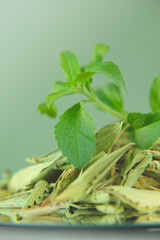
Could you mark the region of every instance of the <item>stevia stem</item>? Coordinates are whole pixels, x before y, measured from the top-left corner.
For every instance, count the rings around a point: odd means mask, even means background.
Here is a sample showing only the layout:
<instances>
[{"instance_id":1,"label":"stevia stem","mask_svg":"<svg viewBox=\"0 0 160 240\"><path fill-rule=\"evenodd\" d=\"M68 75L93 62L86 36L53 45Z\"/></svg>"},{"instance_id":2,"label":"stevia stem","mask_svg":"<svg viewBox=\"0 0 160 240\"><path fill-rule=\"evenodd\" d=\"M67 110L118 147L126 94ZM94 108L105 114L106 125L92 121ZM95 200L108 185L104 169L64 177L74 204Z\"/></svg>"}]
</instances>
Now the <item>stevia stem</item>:
<instances>
[{"instance_id":1,"label":"stevia stem","mask_svg":"<svg viewBox=\"0 0 160 240\"><path fill-rule=\"evenodd\" d=\"M127 122L126 114L128 113L124 112L124 114L120 113L106 105L98 99L96 95L94 94L92 94L92 95L87 92L83 87L83 89L79 88L75 89L78 90L76 91L83 94L88 98L94 103L99 106L99 107L105 111L109 112L110 113L116 117L126 122Z\"/></svg>"}]
</instances>

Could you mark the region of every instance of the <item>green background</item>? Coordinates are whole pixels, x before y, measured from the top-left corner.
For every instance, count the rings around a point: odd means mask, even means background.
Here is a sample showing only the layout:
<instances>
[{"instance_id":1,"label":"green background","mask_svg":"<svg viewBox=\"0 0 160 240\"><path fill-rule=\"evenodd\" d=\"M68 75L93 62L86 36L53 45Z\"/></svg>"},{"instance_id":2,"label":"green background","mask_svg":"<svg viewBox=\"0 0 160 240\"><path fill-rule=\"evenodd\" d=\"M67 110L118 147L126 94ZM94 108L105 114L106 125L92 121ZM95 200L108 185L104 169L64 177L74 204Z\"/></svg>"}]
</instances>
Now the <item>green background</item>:
<instances>
[{"instance_id":1,"label":"green background","mask_svg":"<svg viewBox=\"0 0 160 240\"><path fill-rule=\"evenodd\" d=\"M93 47L96 43L105 42L111 46L111 50L105 58L105 60L112 60L119 66L123 73L128 89L128 95L124 95L126 110L147 112L150 111L149 100L149 93L152 80L160 71L160 0L154 0L56 0L0 0L0 160L0 172L9 167L13 172L23 167L28 165L25 161L26 157L33 156L38 156L47 153L56 147L53 132L58 119L53 120L39 114L37 110L37 105L45 100L45 97L52 91L52 82L55 80L64 80L64 76L59 64L59 55L60 51L67 49L75 52L78 56L82 65L89 61ZM86 107L94 119L96 127L98 128L116 119L111 116L103 113L92 107ZM79 96L75 97L69 96L57 101L59 115L63 113L67 108L77 102L80 98ZM95 78L93 86L95 87L105 83L107 79L100 76Z\"/></svg>"}]
</instances>

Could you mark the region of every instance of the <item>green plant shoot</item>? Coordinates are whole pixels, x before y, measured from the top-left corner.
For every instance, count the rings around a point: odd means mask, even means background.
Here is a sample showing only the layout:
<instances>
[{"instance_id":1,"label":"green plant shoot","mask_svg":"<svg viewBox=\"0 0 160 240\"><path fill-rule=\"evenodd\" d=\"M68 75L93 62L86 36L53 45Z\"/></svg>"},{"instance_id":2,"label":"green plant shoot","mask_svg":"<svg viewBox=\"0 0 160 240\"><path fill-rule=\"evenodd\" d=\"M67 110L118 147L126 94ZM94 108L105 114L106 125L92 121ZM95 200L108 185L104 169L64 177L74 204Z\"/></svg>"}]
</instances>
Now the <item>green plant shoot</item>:
<instances>
[{"instance_id":1,"label":"green plant shoot","mask_svg":"<svg viewBox=\"0 0 160 240\"><path fill-rule=\"evenodd\" d=\"M80 94L84 96L84 100L76 104L70 108L60 117L58 122L55 127L55 137L57 141L58 147L71 163L77 168L82 168L91 158L95 154L96 148L95 127L92 118L86 110L84 104L89 103L94 104L100 109L111 114L128 126L132 136L132 139L138 148L147 149L160 137L160 75L157 76L152 83L150 95L150 104L153 112L148 113L130 112L125 110L121 89L127 94L127 89L122 72L118 66L111 61L103 61L104 54L108 52L110 48L107 44L101 44L95 45L89 65L81 66L77 57L75 54L67 50L60 53L60 64L64 73L65 81L58 81L54 82L54 91L47 96L45 103L40 104L38 108L42 114L45 114L53 118L56 116L56 110L55 103L56 99L60 98L67 95ZM106 85L93 90L92 86L92 82L95 74L102 74L106 79ZM111 83L107 81L111 79Z\"/></svg>"}]
</instances>

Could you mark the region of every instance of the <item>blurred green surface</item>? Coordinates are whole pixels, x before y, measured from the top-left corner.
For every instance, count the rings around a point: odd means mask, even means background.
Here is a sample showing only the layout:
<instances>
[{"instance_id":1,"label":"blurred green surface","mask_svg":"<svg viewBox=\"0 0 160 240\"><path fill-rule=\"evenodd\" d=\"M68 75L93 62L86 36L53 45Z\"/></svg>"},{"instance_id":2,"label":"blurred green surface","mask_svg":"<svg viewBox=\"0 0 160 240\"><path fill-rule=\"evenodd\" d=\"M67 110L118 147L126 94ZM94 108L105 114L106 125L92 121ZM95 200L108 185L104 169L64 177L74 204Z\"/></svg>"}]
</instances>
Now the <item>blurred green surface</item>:
<instances>
[{"instance_id":1,"label":"blurred green surface","mask_svg":"<svg viewBox=\"0 0 160 240\"><path fill-rule=\"evenodd\" d=\"M63 0L0 0L0 107L1 111L0 120L0 172L9 167L13 172L27 165L25 161L26 157L41 155L50 151L56 147L53 132L54 126L57 122L57 119L53 120L39 114L37 107L39 103L43 102L52 89L52 82L55 80L63 80L64 77L59 64L59 55L60 51L67 49L75 52L78 56L82 65L89 61L93 47L97 42L106 42L111 46L111 50L105 58L105 60L112 60L119 66L123 73L128 89L128 95L124 96L125 100L125 109L132 111L140 111L145 112L150 111L149 102L149 93L152 80L160 71L160 33L159 29L160 25L160 0L123 0ZM116 119L91 107L87 107L94 120L95 124L97 128ZM77 102L81 98L78 96L73 100L73 96L69 96L57 101L59 116L70 106ZM95 80L93 86L97 87L106 82L106 78L99 76Z\"/></svg>"}]
</instances>

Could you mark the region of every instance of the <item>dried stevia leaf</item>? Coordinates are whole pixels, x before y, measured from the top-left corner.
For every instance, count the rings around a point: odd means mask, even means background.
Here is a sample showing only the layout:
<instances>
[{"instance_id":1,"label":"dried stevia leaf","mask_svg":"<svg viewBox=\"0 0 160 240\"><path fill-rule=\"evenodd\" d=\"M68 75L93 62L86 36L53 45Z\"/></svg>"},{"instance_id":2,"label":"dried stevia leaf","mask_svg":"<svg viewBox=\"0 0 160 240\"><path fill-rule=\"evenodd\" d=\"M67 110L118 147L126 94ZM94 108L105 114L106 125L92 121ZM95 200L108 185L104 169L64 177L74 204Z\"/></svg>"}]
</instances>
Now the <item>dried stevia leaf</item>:
<instances>
[{"instance_id":1,"label":"dried stevia leaf","mask_svg":"<svg viewBox=\"0 0 160 240\"><path fill-rule=\"evenodd\" d=\"M100 204L109 203L110 199L110 197L108 193L109 192L104 191L104 189L97 189L97 190L88 195L85 199L86 204L87 202L89 203Z\"/></svg>"},{"instance_id":2,"label":"dried stevia leaf","mask_svg":"<svg viewBox=\"0 0 160 240\"><path fill-rule=\"evenodd\" d=\"M157 173L160 173L160 161L154 160L149 164L149 167L148 165L147 170L153 171Z\"/></svg>"},{"instance_id":3,"label":"dried stevia leaf","mask_svg":"<svg viewBox=\"0 0 160 240\"><path fill-rule=\"evenodd\" d=\"M15 222L17 223L17 215L19 211L19 209L15 208L2 208L4 209L0 209L0 218L2 215L4 222L3 220L3 224L5 221L4 217L7 218L6 221L11 223L12 221L12 223Z\"/></svg>"},{"instance_id":4,"label":"dried stevia leaf","mask_svg":"<svg viewBox=\"0 0 160 240\"><path fill-rule=\"evenodd\" d=\"M114 224L118 222L120 222L121 215L120 217L117 213L117 215L112 215L114 214L109 215L105 214L107 215L102 214L100 215L95 215L91 214L93 215L82 216L84 215L79 215L74 218L70 219L68 219L68 222L75 225L75 224L88 225L94 226L96 225L103 226L107 224L108 225Z\"/></svg>"},{"instance_id":5,"label":"dried stevia leaf","mask_svg":"<svg viewBox=\"0 0 160 240\"><path fill-rule=\"evenodd\" d=\"M41 180L37 182L32 191L23 207L23 209L28 209L26 208L33 207L35 205L36 205L41 202L44 197L45 193L49 192L49 183L44 180Z\"/></svg>"},{"instance_id":6,"label":"dried stevia leaf","mask_svg":"<svg viewBox=\"0 0 160 240\"><path fill-rule=\"evenodd\" d=\"M5 197L0 200L0 212L1 214L1 209L7 209L22 208L26 200L30 194L31 191L24 191L26 192L22 192L15 194L13 194L9 196Z\"/></svg>"},{"instance_id":7,"label":"dried stevia leaf","mask_svg":"<svg viewBox=\"0 0 160 240\"><path fill-rule=\"evenodd\" d=\"M60 176L58 180L57 180L52 193L51 193L49 197L50 201L51 201L59 194L67 188L71 183L72 182L78 177L80 170L76 168L72 167L71 167L67 169L63 171L63 172Z\"/></svg>"},{"instance_id":8,"label":"dried stevia leaf","mask_svg":"<svg viewBox=\"0 0 160 240\"><path fill-rule=\"evenodd\" d=\"M133 169L132 168L129 172L124 183L124 186L129 186L129 187L134 185L134 184L139 178L143 173L147 167L152 161L152 154L148 151L143 151L140 153L136 155L138 156L135 156L135 159L138 158L138 160L141 159L138 164L139 165L136 165Z\"/></svg>"},{"instance_id":9,"label":"dried stevia leaf","mask_svg":"<svg viewBox=\"0 0 160 240\"><path fill-rule=\"evenodd\" d=\"M96 189L97 184L102 183L102 180L104 180L113 166L122 156L128 149L134 145L133 143L129 143L129 144L109 154L106 154L99 158L94 161L93 159L93 163L88 165L88 167L84 169L82 169L78 177L66 188L51 201L48 202L52 204L45 205L45 206L40 208L36 207L33 209L27 210L29 209L22 211L24 212L20 212L20 217L27 218L32 216L32 217L44 215L59 211L59 209L66 209L69 203L78 202L85 202L85 201L90 193Z\"/></svg>"},{"instance_id":10,"label":"dried stevia leaf","mask_svg":"<svg viewBox=\"0 0 160 240\"><path fill-rule=\"evenodd\" d=\"M124 211L123 208L118 208L117 210L117 206L112 204L97 204L96 207L97 210L103 213L108 215L111 214L109 215L114 215L122 213Z\"/></svg>"},{"instance_id":11,"label":"dried stevia leaf","mask_svg":"<svg viewBox=\"0 0 160 240\"><path fill-rule=\"evenodd\" d=\"M102 150L103 151L107 153L109 152L109 151L112 147L117 136L120 132L121 131L123 122L115 122L111 124L109 124L99 130L96 134L96 148L95 155L99 154Z\"/></svg>"},{"instance_id":12,"label":"dried stevia leaf","mask_svg":"<svg viewBox=\"0 0 160 240\"><path fill-rule=\"evenodd\" d=\"M17 192L17 191L26 189L33 185L38 181L42 179L46 179L45 180L50 179L54 182L58 179L59 175L62 173L61 166L62 163L62 170L66 162L66 158L65 158L61 155L59 158L56 154L55 159L54 157L52 161L45 161L39 164L33 165L35 166L30 166L23 169L22 169L14 174L13 174L9 183L9 190L12 192Z\"/></svg>"},{"instance_id":13,"label":"dried stevia leaf","mask_svg":"<svg viewBox=\"0 0 160 240\"><path fill-rule=\"evenodd\" d=\"M62 156L62 152L60 150L56 149L57 150L54 150L44 155L37 157L31 157L26 159L26 161L34 164L37 164L49 161L53 161L53 160L58 158L58 157Z\"/></svg>"},{"instance_id":14,"label":"dried stevia leaf","mask_svg":"<svg viewBox=\"0 0 160 240\"><path fill-rule=\"evenodd\" d=\"M60 201L64 200L77 201L84 200L97 184L101 182L108 174L111 169L114 165L127 150L132 146L133 146L133 143L129 143L129 144L109 154L106 154L99 159L98 158L95 162L93 159L93 164L90 164L88 168L84 170L83 169L77 179L70 184L69 187L64 190L61 194L56 197L55 201Z\"/></svg>"},{"instance_id":15,"label":"dried stevia leaf","mask_svg":"<svg viewBox=\"0 0 160 240\"><path fill-rule=\"evenodd\" d=\"M159 224L160 220L160 213L158 212L156 213L149 213L144 215L144 214L139 216L136 220L135 223L138 224L143 224L141 223L146 224L151 223L155 224Z\"/></svg>"},{"instance_id":16,"label":"dried stevia leaf","mask_svg":"<svg viewBox=\"0 0 160 240\"><path fill-rule=\"evenodd\" d=\"M159 183L160 177L160 161L158 160L153 160L148 166L146 169L144 174L153 178L159 181L157 182ZM157 184L159 185L160 185L160 184Z\"/></svg>"},{"instance_id":17,"label":"dried stevia leaf","mask_svg":"<svg viewBox=\"0 0 160 240\"><path fill-rule=\"evenodd\" d=\"M123 186L110 186L106 188L108 192L114 196L125 204L137 210L141 213L155 212L160 210L160 193L159 191L151 190L145 190L137 189L129 187Z\"/></svg>"}]
</instances>

